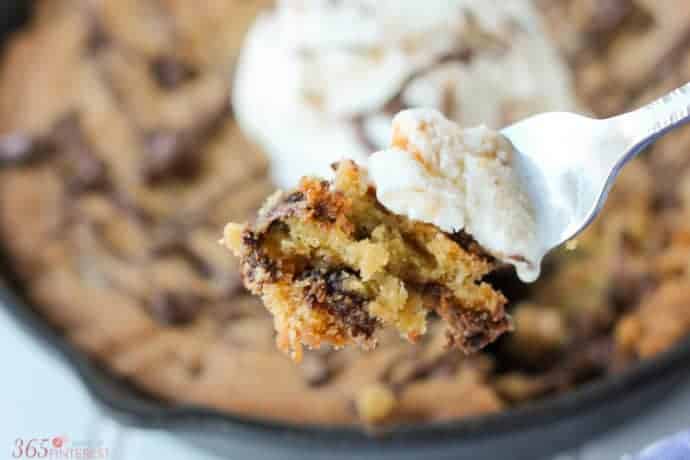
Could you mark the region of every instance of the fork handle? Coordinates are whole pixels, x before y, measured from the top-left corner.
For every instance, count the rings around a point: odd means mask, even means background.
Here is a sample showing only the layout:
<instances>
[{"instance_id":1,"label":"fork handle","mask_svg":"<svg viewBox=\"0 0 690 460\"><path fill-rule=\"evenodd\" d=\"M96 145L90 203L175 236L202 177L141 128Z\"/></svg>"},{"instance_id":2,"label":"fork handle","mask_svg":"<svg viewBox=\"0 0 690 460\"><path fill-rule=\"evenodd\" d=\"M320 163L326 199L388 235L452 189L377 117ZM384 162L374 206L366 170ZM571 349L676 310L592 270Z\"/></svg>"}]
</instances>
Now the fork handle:
<instances>
[{"instance_id":1,"label":"fork handle","mask_svg":"<svg viewBox=\"0 0 690 460\"><path fill-rule=\"evenodd\" d=\"M617 116L610 120L616 122L621 132L630 143L626 159L630 159L667 132L690 121L690 83L687 83L649 104L631 112Z\"/></svg>"}]
</instances>

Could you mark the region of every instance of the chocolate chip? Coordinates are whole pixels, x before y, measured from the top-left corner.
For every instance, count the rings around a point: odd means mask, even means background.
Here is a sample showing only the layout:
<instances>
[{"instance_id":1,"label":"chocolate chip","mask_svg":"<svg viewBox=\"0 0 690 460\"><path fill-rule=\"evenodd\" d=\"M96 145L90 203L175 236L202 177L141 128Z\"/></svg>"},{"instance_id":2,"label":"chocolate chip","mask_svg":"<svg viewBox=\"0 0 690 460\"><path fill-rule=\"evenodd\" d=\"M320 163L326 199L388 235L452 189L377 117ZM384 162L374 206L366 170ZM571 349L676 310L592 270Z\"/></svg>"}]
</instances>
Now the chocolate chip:
<instances>
[{"instance_id":1,"label":"chocolate chip","mask_svg":"<svg viewBox=\"0 0 690 460\"><path fill-rule=\"evenodd\" d=\"M494 261L494 258L485 251L477 242L472 235L463 230L460 230L448 235L455 242L464 250L472 254L482 258L490 262Z\"/></svg>"},{"instance_id":2,"label":"chocolate chip","mask_svg":"<svg viewBox=\"0 0 690 460\"><path fill-rule=\"evenodd\" d=\"M296 203L304 200L305 196L303 192L296 191L287 196L284 201L287 203Z\"/></svg>"},{"instance_id":3,"label":"chocolate chip","mask_svg":"<svg viewBox=\"0 0 690 460\"><path fill-rule=\"evenodd\" d=\"M66 171L68 186L70 190L76 193L105 189L109 184L106 163L95 155L81 127L78 115L74 113L70 113L56 122L51 131L50 136L56 147L63 157L64 165Z\"/></svg>"},{"instance_id":4,"label":"chocolate chip","mask_svg":"<svg viewBox=\"0 0 690 460\"><path fill-rule=\"evenodd\" d=\"M20 164L40 160L49 152L60 154L69 189L77 193L87 191L104 188L108 183L107 168L105 163L94 154L81 128L78 115L74 112L70 112L56 121L48 133L44 136L21 134L11 134L0 138L0 164Z\"/></svg>"},{"instance_id":5,"label":"chocolate chip","mask_svg":"<svg viewBox=\"0 0 690 460\"><path fill-rule=\"evenodd\" d=\"M462 342L463 346L471 350L478 350L482 348L491 341L491 337L486 329L477 328L472 330L468 330L464 332ZM448 338L451 344L455 343L458 336L447 330Z\"/></svg>"},{"instance_id":6,"label":"chocolate chip","mask_svg":"<svg viewBox=\"0 0 690 460\"><path fill-rule=\"evenodd\" d=\"M259 249L262 243L263 239L262 235L248 230L245 230L242 235L243 245L244 245L255 250Z\"/></svg>"},{"instance_id":7,"label":"chocolate chip","mask_svg":"<svg viewBox=\"0 0 690 460\"><path fill-rule=\"evenodd\" d=\"M150 70L160 87L167 90L171 90L176 88L182 84L198 76L199 72L196 68L189 64L184 62L178 58L167 55L162 55L153 58L150 62Z\"/></svg>"},{"instance_id":8,"label":"chocolate chip","mask_svg":"<svg viewBox=\"0 0 690 460\"><path fill-rule=\"evenodd\" d=\"M57 120L54 124L51 130L51 136L59 147L63 149L72 148L80 148L83 141L83 134L80 127L79 116L76 112L70 112Z\"/></svg>"},{"instance_id":9,"label":"chocolate chip","mask_svg":"<svg viewBox=\"0 0 690 460\"><path fill-rule=\"evenodd\" d=\"M379 326L377 319L369 314L365 307L368 302L366 298L359 294L345 290L344 281L349 278L356 276L347 269L334 270L330 271L325 269L307 269L297 277L303 280L309 280L304 289L304 296L306 301L312 308L325 310L331 315L341 321L353 337L363 337L368 338L372 336Z\"/></svg>"},{"instance_id":10,"label":"chocolate chip","mask_svg":"<svg viewBox=\"0 0 690 460\"><path fill-rule=\"evenodd\" d=\"M0 166L5 165L25 164L36 160L40 158L46 153L51 150L51 146L48 141L37 136L21 133L15 133L0 137Z\"/></svg>"},{"instance_id":11,"label":"chocolate chip","mask_svg":"<svg viewBox=\"0 0 690 460\"><path fill-rule=\"evenodd\" d=\"M305 379L311 387L319 387L329 382L336 372L336 369L330 361L330 352L323 353L315 350L305 354L302 362L300 368Z\"/></svg>"},{"instance_id":12,"label":"chocolate chip","mask_svg":"<svg viewBox=\"0 0 690 460\"><path fill-rule=\"evenodd\" d=\"M590 30L593 32L602 32L611 30L619 26L632 11L633 7L631 2L627 0L595 0L590 24Z\"/></svg>"},{"instance_id":13,"label":"chocolate chip","mask_svg":"<svg viewBox=\"0 0 690 460\"><path fill-rule=\"evenodd\" d=\"M102 23L95 18L93 18L89 27L88 33L85 44L88 55L95 55L110 45L110 39Z\"/></svg>"},{"instance_id":14,"label":"chocolate chip","mask_svg":"<svg viewBox=\"0 0 690 460\"><path fill-rule=\"evenodd\" d=\"M229 102L227 100L217 108L201 117L191 126L185 129L159 129L150 131L144 135L144 141L146 152L143 160L142 171L144 177L151 185L173 179L191 180L199 174L202 164L201 160L203 148L231 113Z\"/></svg>"},{"instance_id":15,"label":"chocolate chip","mask_svg":"<svg viewBox=\"0 0 690 460\"><path fill-rule=\"evenodd\" d=\"M69 179L68 186L71 191L75 193L80 193L98 190L103 190L108 184L106 164L100 159L90 155L82 155L77 158L72 177Z\"/></svg>"},{"instance_id":16,"label":"chocolate chip","mask_svg":"<svg viewBox=\"0 0 690 460\"><path fill-rule=\"evenodd\" d=\"M190 378L197 379L201 377L204 371L204 367L202 361L198 359L186 364L187 364L185 368Z\"/></svg>"},{"instance_id":17,"label":"chocolate chip","mask_svg":"<svg viewBox=\"0 0 690 460\"><path fill-rule=\"evenodd\" d=\"M335 223L337 219L336 210L332 209L329 203L319 202L314 206L312 208L313 218L318 221L330 223Z\"/></svg>"},{"instance_id":18,"label":"chocolate chip","mask_svg":"<svg viewBox=\"0 0 690 460\"><path fill-rule=\"evenodd\" d=\"M187 324L195 319L200 310L203 299L196 295L182 292L163 291L155 294L149 305L149 308L154 317L165 324L172 325L182 325Z\"/></svg>"},{"instance_id":19,"label":"chocolate chip","mask_svg":"<svg viewBox=\"0 0 690 460\"><path fill-rule=\"evenodd\" d=\"M466 308L458 304L454 294L447 287L434 283L428 283L423 286L424 291L425 303L431 306L438 315L445 320L448 325L446 336L449 348L457 347L467 354L475 353L494 341L505 332L512 330L512 324L509 317L502 308L492 312L487 310Z\"/></svg>"},{"instance_id":20,"label":"chocolate chip","mask_svg":"<svg viewBox=\"0 0 690 460\"><path fill-rule=\"evenodd\" d=\"M147 153L144 158L143 173L146 180L153 184L172 178L191 179L199 173L200 167L199 157L201 153L191 135L183 131L160 130L148 133L145 137L145 143L147 147Z\"/></svg>"}]
</instances>

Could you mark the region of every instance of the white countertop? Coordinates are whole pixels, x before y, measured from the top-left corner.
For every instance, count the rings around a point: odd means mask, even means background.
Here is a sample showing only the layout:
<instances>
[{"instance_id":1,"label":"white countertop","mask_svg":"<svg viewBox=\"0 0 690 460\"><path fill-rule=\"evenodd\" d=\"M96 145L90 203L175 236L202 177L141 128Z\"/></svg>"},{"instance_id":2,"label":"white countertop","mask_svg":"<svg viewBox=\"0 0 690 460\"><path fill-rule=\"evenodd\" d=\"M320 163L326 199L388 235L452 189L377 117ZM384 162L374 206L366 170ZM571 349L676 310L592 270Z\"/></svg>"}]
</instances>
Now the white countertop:
<instances>
[{"instance_id":1,"label":"white countertop","mask_svg":"<svg viewBox=\"0 0 690 460\"><path fill-rule=\"evenodd\" d=\"M168 458L191 460L214 459L218 457L185 444L164 431L126 428L114 422L101 413L76 377L57 359L45 350L16 325L5 309L0 308L0 362L4 362L2 391L0 398L0 452L12 452L16 439L51 438L64 435L73 440L99 441L110 450L108 460L118 460ZM641 416L610 432L602 439L596 440L574 452L560 455L557 460L607 460L620 458L658 439L690 427L690 381L683 387Z\"/></svg>"}]
</instances>

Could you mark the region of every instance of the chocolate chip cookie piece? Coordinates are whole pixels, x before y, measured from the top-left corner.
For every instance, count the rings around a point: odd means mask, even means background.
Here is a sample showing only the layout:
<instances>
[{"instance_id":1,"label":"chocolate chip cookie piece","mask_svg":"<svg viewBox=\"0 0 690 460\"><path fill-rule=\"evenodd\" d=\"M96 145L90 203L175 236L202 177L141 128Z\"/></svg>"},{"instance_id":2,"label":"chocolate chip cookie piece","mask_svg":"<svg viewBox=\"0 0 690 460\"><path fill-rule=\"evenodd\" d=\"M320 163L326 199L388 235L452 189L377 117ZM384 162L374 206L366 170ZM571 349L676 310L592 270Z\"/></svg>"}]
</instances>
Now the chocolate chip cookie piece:
<instances>
[{"instance_id":1,"label":"chocolate chip cookie piece","mask_svg":"<svg viewBox=\"0 0 690 460\"><path fill-rule=\"evenodd\" d=\"M353 342L368 350L376 346L376 331L385 326L393 327L409 341L415 342L426 333L428 312L435 311L448 325L449 343L469 353L478 351L511 327L504 309L506 298L481 280L494 267L494 261L471 241L463 247L462 238L454 238L433 226L393 214L380 204L359 167L351 161L343 161L338 165L333 183L305 177L297 189L288 193L279 192L267 200L254 226L230 224L225 229L225 244L240 258L245 286L261 298L275 319L278 345L299 361L302 355L301 344L318 349L323 342L339 348Z\"/></svg>"}]
</instances>

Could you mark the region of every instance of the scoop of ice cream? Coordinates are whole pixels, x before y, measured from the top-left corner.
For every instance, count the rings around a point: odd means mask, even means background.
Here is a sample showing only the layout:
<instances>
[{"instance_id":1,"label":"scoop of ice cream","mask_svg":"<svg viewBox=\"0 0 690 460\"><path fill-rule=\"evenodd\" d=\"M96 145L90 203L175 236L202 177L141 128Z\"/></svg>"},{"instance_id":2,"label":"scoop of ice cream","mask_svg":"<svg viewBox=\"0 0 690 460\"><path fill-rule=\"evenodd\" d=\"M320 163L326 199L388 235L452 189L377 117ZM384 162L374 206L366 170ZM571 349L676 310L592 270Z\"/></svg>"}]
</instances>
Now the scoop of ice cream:
<instances>
[{"instance_id":1,"label":"scoop of ice cream","mask_svg":"<svg viewBox=\"0 0 690 460\"><path fill-rule=\"evenodd\" d=\"M431 223L450 233L462 230L469 234L486 250L500 260L515 265L521 279L532 282L538 276L542 250L539 243L535 213L513 164L513 147L501 134L482 125L474 128L464 129L435 110L415 109L401 112L393 120L392 147L372 154L368 160L368 174L376 189L377 199L392 212L417 220Z\"/></svg>"},{"instance_id":2,"label":"scoop of ice cream","mask_svg":"<svg viewBox=\"0 0 690 460\"><path fill-rule=\"evenodd\" d=\"M532 113L551 110L569 110L575 106L567 69L542 31L540 18L529 0L340 0L281 0L275 9L260 16L250 31L238 62L233 98L234 109L241 127L263 146L272 159L273 174L278 184L285 187L294 186L301 176L309 174L330 175L330 163L344 157L362 162L368 154L389 145L391 118L401 109L413 107L431 107L466 125L483 124L496 128Z\"/></svg>"}]
</instances>

